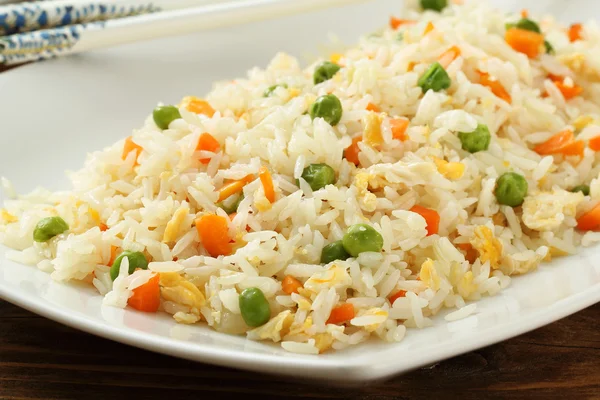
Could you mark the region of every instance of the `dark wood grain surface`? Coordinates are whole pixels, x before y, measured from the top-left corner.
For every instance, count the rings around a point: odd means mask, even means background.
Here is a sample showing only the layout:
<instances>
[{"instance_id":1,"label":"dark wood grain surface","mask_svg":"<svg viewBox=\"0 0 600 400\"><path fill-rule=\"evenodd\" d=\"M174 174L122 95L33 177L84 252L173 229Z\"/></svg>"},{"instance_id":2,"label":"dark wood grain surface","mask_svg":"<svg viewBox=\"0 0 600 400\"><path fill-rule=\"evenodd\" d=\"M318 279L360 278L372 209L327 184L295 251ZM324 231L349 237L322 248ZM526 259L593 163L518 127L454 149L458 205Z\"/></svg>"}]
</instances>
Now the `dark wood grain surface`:
<instances>
[{"instance_id":1,"label":"dark wood grain surface","mask_svg":"<svg viewBox=\"0 0 600 400\"><path fill-rule=\"evenodd\" d=\"M518 399L523 398L544 399L600 399L600 303L565 319L519 337L378 383L358 388L348 389L205 365L153 353L105 340L61 325L0 300L0 399L174 399L188 399L209 400L225 398L241 398L280 399L294 398L379 400L384 399Z\"/></svg>"},{"instance_id":2,"label":"dark wood grain surface","mask_svg":"<svg viewBox=\"0 0 600 400\"><path fill-rule=\"evenodd\" d=\"M522 336L372 385L348 389L205 365L156 354L95 337L61 325L0 300L0 399L119 399L123 398L194 399L199 400L244 397L267 399L307 398L326 399L482 399L600 399L600 303L565 319Z\"/></svg>"}]
</instances>

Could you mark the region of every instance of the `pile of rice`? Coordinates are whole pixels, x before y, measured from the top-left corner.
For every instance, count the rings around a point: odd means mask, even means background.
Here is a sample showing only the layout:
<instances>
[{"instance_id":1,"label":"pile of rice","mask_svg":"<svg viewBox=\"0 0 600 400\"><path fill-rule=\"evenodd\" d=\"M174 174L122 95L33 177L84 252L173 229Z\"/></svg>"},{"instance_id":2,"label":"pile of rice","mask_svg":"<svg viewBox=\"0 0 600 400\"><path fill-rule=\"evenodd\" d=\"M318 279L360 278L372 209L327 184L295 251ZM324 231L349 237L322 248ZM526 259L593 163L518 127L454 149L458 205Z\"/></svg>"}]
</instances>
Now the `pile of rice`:
<instances>
[{"instance_id":1,"label":"pile of rice","mask_svg":"<svg viewBox=\"0 0 600 400\"><path fill-rule=\"evenodd\" d=\"M419 10L417 3L409 5L400 18L416 21L363 37L357 45L331 57L344 67L330 80L315 86L312 74L320 60L302 70L297 59L280 52L265 69L253 68L246 78L216 84L205 98L216 111L212 117L188 111L184 102L180 107L181 117L161 131L150 116L131 137L143 149L136 162L135 151L122 160L124 141L89 155L83 169L70 174L73 186L70 191L52 192L40 189L7 201L0 213L0 242L16 250L9 253L11 260L36 266L59 281L83 280L96 288L107 306L125 307L132 291L160 272L161 310L172 315L178 323L202 323L220 331L278 343L291 352L314 354L358 344L373 335L390 342L402 341L408 329L432 326L432 315L449 308L448 321L476 313L476 304L467 303L497 293L510 284L511 276L534 271L542 261L577 252L578 246L600 241L600 233L578 231L576 218L600 201L599 155L586 146L583 158L538 154L531 149L564 129L572 129L584 142L600 134L600 31L595 22L583 25L583 40L571 42L565 28L549 17L536 20L556 52L531 59L513 50L504 40L505 24L521 17L493 10L478 0L462 5L450 5L441 13ZM236 252L227 256L209 257L201 242L193 220L209 212L228 217L217 205L218 190L227 181L257 174L262 165L271 170L277 199L270 204L258 177L244 187L244 198L228 227ZM365 222L380 232L384 240L383 251L320 265L322 247L341 239L348 226ZM449 46L458 46L462 53L446 69L453 82L449 90L423 93L416 81ZM238 297L248 287L260 287L271 305L271 320L261 327L249 328L241 318ZM525 176L530 189L523 205L515 208L499 205L493 193L498 176L511 170ZM144 252L150 261L149 269L128 274L126 261L114 283L108 274L112 248ZM313 119L305 113L318 96L333 92L343 103L342 121L333 127L322 119ZM384 144L373 147L361 141L358 168L342 156L354 137L363 134L374 114L379 118ZM325 163L334 168L338 182L313 192L301 177L303 169L311 163ZM462 150L457 132L472 132L480 122L487 125L493 137L488 150L472 154ZM71 228L46 243L33 242L32 234L38 220L50 216L61 216ZM441 219L438 234L427 236L425 218L409 210L416 204L438 211ZM487 72L503 85L512 98L511 105L480 84L477 71ZM343 303L352 303L356 316L345 324L326 324L332 308ZM582 85L584 93L567 101L549 75L566 77L564 83ZM194 152L201 133L208 132L221 143L219 153ZM402 116L410 120L406 141L393 140L389 120ZM289 274L304 284L299 293L285 294L281 281ZM584 182L592 187L589 196L569 190ZM262 95L267 87L284 83L269 98ZM389 297L401 290L407 293L390 305ZM429 21L435 29L424 33ZM381 111L367 110L372 103ZM211 158L206 165L199 158Z\"/></svg>"}]
</instances>

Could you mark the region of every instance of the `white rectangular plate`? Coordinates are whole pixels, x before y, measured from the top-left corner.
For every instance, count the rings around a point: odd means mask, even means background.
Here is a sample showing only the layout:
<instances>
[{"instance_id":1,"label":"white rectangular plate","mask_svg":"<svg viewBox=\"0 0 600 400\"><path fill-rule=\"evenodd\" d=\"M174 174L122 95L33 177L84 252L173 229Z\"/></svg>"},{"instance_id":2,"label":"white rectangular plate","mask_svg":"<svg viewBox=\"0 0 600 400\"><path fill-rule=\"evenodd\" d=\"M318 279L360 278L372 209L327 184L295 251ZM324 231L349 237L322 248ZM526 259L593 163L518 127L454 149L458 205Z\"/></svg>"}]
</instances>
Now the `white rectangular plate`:
<instances>
[{"instance_id":1,"label":"white rectangular plate","mask_svg":"<svg viewBox=\"0 0 600 400\"><path fill-rule=\"evenodd\" d=\"M366 4L230 29L144 43L26 66L0 75L2 130L0 134L0 174L12 179L21 193L40 185L52 189L68 188L65 169L77 169L83 162L86 152L102 148L129 134L159 101L175 102L185 95L206 93L213 81L239 76L255 65L264 66L277 51L284 50L300 57L313 54L327 40L329 32L335 32L349 44L360 34L385 24L390 14L399 9L398 1L381 0ZM514 278L511 287L497 296L479 301L476 313L463 320L446 324L441 316L435 319L435 326L424 330L409 330L404 341L394 344L372 341L347 350L316 356L304 356L287 353L278 346L248 341L243 338L215 332L202 325L179 325L168 315L153 315L101 306L101 298L92 288L54 282L42 271L7 261L4 256L6 249L0 246L0 297L39 314L84 331L142 348L207 363L272 373L351 382L368 381L399 373L506 339L552 322L600 301L600 248L589 249L579 255L554 261L528 276ZM600 17L593 1L498 1L505 10L528 6L533 13L550 12L567 21Z\"/></svg>"}]
</instances>

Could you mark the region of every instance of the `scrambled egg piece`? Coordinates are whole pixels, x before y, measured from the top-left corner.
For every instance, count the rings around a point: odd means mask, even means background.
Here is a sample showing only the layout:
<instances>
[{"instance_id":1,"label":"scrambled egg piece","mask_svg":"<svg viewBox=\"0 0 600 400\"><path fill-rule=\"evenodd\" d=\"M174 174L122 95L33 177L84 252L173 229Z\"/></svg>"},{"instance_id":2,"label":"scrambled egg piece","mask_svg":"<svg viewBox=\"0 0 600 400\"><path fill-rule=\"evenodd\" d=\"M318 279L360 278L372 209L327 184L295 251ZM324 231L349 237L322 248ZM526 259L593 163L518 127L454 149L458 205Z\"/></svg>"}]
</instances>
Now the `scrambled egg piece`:
<instances>
[{"instance_id":1,"label":"scrambled egg piece","mask_svg":"<svg viewBox=\"0 0 600 400\"><path fill-rule=\"evenodd\" d=\"M330 61L336 64L339 64L340 61L343 56L341 53L332 53L330 56Z\"/></svg>"},{"instance_id":2,"label":"scrambled egg piece","mask_svg":"<svg viewBox=\"0 0 600 400\"><path fill-rule=\"evenodd\" d=\"M364 116L362 121L363 127L363 141L370 146L376 146L380 145L384 142L381 130L381 125L382 121L381 116L377 113L373 112L369 112Z\"/></svg>"},{"instance_id":3,"label":"scrambled egg piece","mask_svg":"<svg viewBox=\"0 0 600 400\"><path fill-rule=\"evenodd\" d=\"M364 172L360 172L355 175L354 179L353 184L357 189L357 199L361 208L365 211L370 212L375 211L377 204L377 198L375 194L371 193L368 189L369 181L372 177L372 175L368 173Z\"/></svg>"},{"instance_id":4,"label":"scrambled egg piece","mask_svg":"<svg viewBox=\"0 0 600 400\"><path fill-rule=\"evenodd\" d=\"M172 217L167 224L163 237L163 242L165 243L174 242L176 239L181 229L181 226L185 220L189 210L187 207L181 206L175 211Z\"/></svg>"},{"instance_id":5,"label":"scrambled egg piece","mask_svg":"<svg viewBox=\"0 0 600 400\"><path fill-rule=\"evenodd\" d=\"M161 294L164 299L185 306L189 307L192 313L199 315L199 309L205 305L206 301L205 297L201 290L195 285L178 274L173 272L169 273L161 273L160 276Z\"/></svg>"},{"instance_id":6,"label":"scrambled egg piece","mask_svg":"<svg viewBox=\"0 0 600 400\"><path fill-rule=\"evenodd\" d=\"M523 212L522 219L524 224L530 229L540 231L550 231L558 228L562 223L566 217L574 217L576 212L577 205L586 197L580 192L573 193L560 189L556 189L551 193L543 193L526 197L523 204Z\"/></svg>"},{"instance_id":7,"label":"scrambled egg piece","mask_svg":"<svg viewBox=\"0 0 600 400\"><path fill-rule=\"evenodd\" d=\"M313 326L313 321L311 316L308 316L302 324L299 324L293 323L288 333L288 336L292 336L304 334L307 334L308 330Z\"/></svg>"},{"instance_id":8,"label":"scrambled egg piece","mask_svg":"<svg viewBox=\"0 0 600 400\"><path fill-rule=\"evenodd\" d=\"M359 313L358 317L374 316L379 318L376 318L377 322L369 325L364 325L363 328L368 332L373 332L383 323L387 320L388 316L388 312L380 308L376 307L365 311L361 313Z\"/></svg>"},{"instance_id":9,"label":"scrambled egg piece","mask_svg":"<svg viewBox=\"0 0 600 400\"><path fill-rule=\"evenodd\" d=\"M473 294L477 292L477 285L473 282L474 278L472 271L467 271L462 277L458 283L456 287L459 293L462 297L466 299Z\"/></svg>"},{"instance_id":10,"label":"scrambled egg piece","mask_svg":"<svg viewBox=\"0 0 600 400\"><path fill-rule=\"evenodd\" d=\"M4 209L0 209L0 218L7 223L11 223L19 221L17 220L19 219L15 216L11 214L6 210Z\"/></svg>"},{"instance_id":11,"label":"scrambled egg piece","mask_svg":"<svg viewBox=\"0 0 600 400\"><path fill-rule=\"evenodd\" d=\"M265 324L252 330L248 331L247 336L249 339L256 340L272 340L273 342L277 342L281 341L282 336L285 336L293 323L294 317L290 310L284 310Z\"/></svg>"},{"instance_id":12,"label":"scrambled egg piece","mask_svg":"<svg viewBox=\"0 0 600 400\"><path fill-rule=\"evenodd\" d=\"M436 165L438 172L447 178L451 180L455 180L460 179L463 175L465 171L465 165L461 163L457 162L449 162L445 160L435 157L431 157Z\"/></svg>"},{"instance_id":13,"label":"scrambled egg piece","mask_svg":"<svg viewBox=\"0 0 600 400\"><path fill-rule=\"evenodd\" d=\"M328 333L318 333L320 334L316 334L313 338L315 341L315 347L319 348L319 353L322 353L327 350L330 349L333 343L334 339L332 335Z\"/></svg>"},{"instance_id":14,"label":"scrambled egg piece","mask_svg":"<svg viewBox=\"0 0 600 400\"><path fill-rule=\"evenodd\" d=\"M499 268L502 251L502 244L495 238L491 229L486 226L482 225L475 228L475 237L471 240L471 244L479 253L479 257L482 263L489 261L492 268L497 269Z\"/></svg>"},{"instance_id":15,"label":"scrambled egg piece","mask_svg":"<svg viewBox=\"0 0 600 400\"><path fill-rule=\"evenodd\" d=\"M183 324L193 324L197 322L201 319L200 315L192 313L188 313L182 312L181 311L174 314L173 317L176 321L177 322Z\"/></svg>"},{"instance_id":16,"label":"scrambled egg piece","mask_svg":"<svg viewBox=\"0 0 600 400\"><path fill-rule=\"evenodd\" d=\"M573 121L573 125L576 130L578 132L582 130L586 127L594 122L594 119L590 116L580 116Z\"/></svg>"},{"instance_id":17,"label":"scrambled egg piece","mask_svg":"<svg viewBox=\"0 0 600 400\"><path fill-rule=\"evenodd\" d=\"M352 283L352 279L345 269L335 264L334 264L327 270L322 272L318 272L312 275L304 284L304 288L316 293L317 293L324 289L349 287Z\"/></svg>"},{"instance_id":18,"label":"scrambled egg piece","mask_svg":"<svg viewBox=\"0 0 600 400\"><path fill-rule=\"evenodd\" d=\"M440 278L436 270L434 263L431 259L427 259L421 266L420 270L419 275L420 280L433 290L436 291L440 288Z\"/></svg>"},{"instance_id":19,"label":"scrambled egg piece","mask_svg":"<svg viewBox=\"0 0 600 400\"><path fill-rule=\"evenodd\" d=\"M510 254L504 257L500 270L506 275L513 275L524 274L537 268L542 260L541 256L532 251L530 252L536 256L529 260L523 261L519 260L515 260Z\"/></svg>"},{"instance_id":20,"label":"scrambled egg piece","mask_svg":"<svg viewBox=\"0 0 600 400\"><path fill-rule=\"evenodd\" d=\"M547 261L547 262L551 261L553 257L561 257L566 256L570 253L568 253L555 247L551 246L547 254L543 259L543 261Z\"/></svg>"},{"instance_id":21,"label":"scrambled egg piece","mask_svg":"<svg viewBox=\"0 0 600 400\"><path fill-rule=\"evenodd\" d=\"M579 75L583 75L586 79L591 80L600 80L600 73L586 62L586 58L584 54L580 53L572 53L565 55L559 56L559 61Z\"/></svg>"}]
</instances>

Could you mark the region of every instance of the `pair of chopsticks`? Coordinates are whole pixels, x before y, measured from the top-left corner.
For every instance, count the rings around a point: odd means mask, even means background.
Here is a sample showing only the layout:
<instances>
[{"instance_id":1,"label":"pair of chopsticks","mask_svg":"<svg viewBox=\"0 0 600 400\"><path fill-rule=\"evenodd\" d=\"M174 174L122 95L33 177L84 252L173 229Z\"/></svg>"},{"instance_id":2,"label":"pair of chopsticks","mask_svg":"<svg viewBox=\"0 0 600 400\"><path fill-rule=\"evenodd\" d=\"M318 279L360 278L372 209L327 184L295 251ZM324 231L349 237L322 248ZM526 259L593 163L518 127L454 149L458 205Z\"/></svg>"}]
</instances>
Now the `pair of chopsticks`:
<instances>
[{"instance_id":1,"label":"pair of chopsticks","mask_svg":"<svg viewBox=\"0 0 600 400\"><path fill-rule=\"evenodd\" d=\"M343 5L367 0L210 0L101 0L97 1L81 0L49 0L0 6L0 35L5 35L0 38L0 64L14 64L33 61L155 38L181 35L203 30L224 27Z\"/></svg>"}]
</instances>

